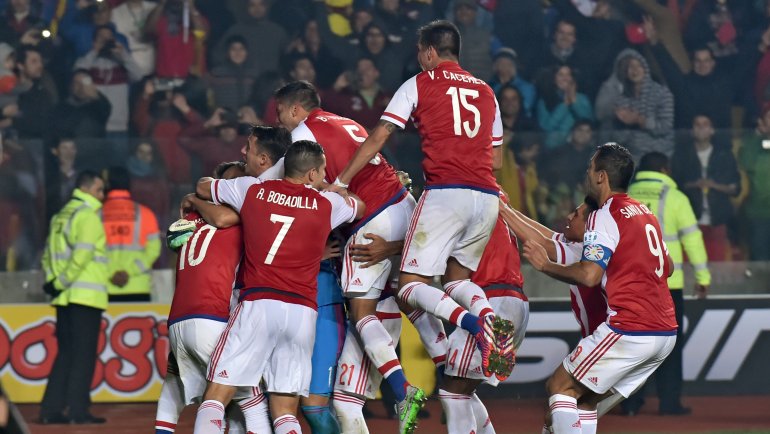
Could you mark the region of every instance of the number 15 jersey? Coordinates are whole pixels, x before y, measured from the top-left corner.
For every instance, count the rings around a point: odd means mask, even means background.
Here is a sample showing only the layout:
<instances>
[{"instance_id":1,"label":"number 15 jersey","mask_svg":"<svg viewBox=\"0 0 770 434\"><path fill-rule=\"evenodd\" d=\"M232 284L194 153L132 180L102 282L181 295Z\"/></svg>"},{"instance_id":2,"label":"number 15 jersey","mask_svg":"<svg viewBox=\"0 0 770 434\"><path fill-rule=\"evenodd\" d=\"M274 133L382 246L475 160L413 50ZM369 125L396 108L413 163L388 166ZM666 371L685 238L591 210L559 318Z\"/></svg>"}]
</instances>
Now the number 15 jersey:
<instances>
[{"instance_id":1,"label":"number 15 jersey","mask_svg":"<svg viewBox=\"0 0 770 434\"><path fill-rule=\"evenodd\" d=\"M381 118L404 129L409 117L413 119L421 136L423 154L423 169L426 179L426 188L469 188L497 195L498 189L492 170L492 147L502 145L503 129L498 106L493 91L484 81L477 79L454 62L447 61L440 64L434 69L422 72L408 80L398 89Z\"/></svg>"},{"instance_id":2,"label":"number 15 jersey","mask_svg":"<svg viewBox=\"0 0 770 434\"><path fill-rule=\"evenodd\" d=\"M625 194L614 194L599 210L592 213L587 220L584 238L582 260L596 263L606 270L601 284L606 290L609 308L608 325L615 331L622 334L655 335L675 335L677 328L673 303L667 284L669 270L668 255L657 219L647 207Z\"/></svg>"},{"instance_id":3,"label":"number 15 jersey","mask_svg":"<svg viewBox=\"0 0 770 434\"><path fill-rule=\"evenodd\" d=\"M331 230L344 223L351 222L357 214L357 201L329 192L320 192L308 186L281 180L263 181L249 176L230 180L214 180L210 188L215 204L229 204L240 214L245 249L244 270L244 288L241 292L241 300L273 299L317 309L317 277L327 238Z\"/></svg>"}]
</instances>

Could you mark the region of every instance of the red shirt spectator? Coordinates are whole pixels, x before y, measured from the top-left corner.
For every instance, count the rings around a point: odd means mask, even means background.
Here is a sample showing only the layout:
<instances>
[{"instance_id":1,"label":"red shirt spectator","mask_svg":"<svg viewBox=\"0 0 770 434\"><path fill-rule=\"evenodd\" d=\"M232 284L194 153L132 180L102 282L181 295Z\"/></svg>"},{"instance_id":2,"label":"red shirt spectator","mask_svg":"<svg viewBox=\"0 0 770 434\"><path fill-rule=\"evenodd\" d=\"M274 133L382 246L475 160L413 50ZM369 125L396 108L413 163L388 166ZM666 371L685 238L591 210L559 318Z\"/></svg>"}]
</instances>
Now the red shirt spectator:
<instances>
[{"instance_id":1,"label":"red shirt spectator","mask_svg":"<svg viewBox=\"0 0 770 434\"><path fill-rule=\"evenodd\" d=\"M208 31L208 24L206 20L191 3L189 29L184 28L185 3L181 0L169 0L162 3L149 15L145 29L148 37L155 39L156 51L156 76L164 78L186 78L192 69L197 75L202 75L205 69L205 56L204 39Z\"/></svg>"}]
</instances>

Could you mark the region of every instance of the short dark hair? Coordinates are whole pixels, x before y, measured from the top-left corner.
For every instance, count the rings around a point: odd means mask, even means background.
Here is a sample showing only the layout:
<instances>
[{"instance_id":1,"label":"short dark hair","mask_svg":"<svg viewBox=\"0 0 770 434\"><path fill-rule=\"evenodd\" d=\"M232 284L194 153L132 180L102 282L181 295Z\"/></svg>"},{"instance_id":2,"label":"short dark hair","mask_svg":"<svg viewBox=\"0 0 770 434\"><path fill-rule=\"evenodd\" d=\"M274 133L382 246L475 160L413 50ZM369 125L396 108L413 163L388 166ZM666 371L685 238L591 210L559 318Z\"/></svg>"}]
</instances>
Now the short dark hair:
<instances>
[{"instance_id":1,"label":"short dark hair","mask_svg":"<svg viewBox=\"0 0 770 434\"><path fill-rule=\"evenodd\" d=\"M282 66L283 72L286 77L291 77L290 74L296 67L297 64L302 60L308 60L315 68L315 62L311 56L305 53L294 52L287 55L282 59Z\"/></svg>"},{"instance_id":2,"label":"short dark hair","mask_svg":"<svg viewBox=\"0 0 770 434\"><path fill-rule=\"evenodd\" d=\"M324 150L318 143L307 140L300 140L292 144L287 150L284 158L285 176L295 178L304 176L310 170L314 168L320 167L323 161Z\"/></svg>"},{"instance_id":3,"label":"short dark hair","mask_svg":"<svg viewBox=\"0 0 770 434\"><path fill-rule=\"evenodd\" d=\"M418 42L423 48L433 47L441 58L451 57L459 59L461 47L461 38L460 33L456 25L446 20L436 20L419 28L418 33Z\"/></svg>"},{"instance_id":4,"label":"short dark hair","mask_svg":"<svg viewBox=\"0 0 770 434\"><path fill-rule=\"evenodd\" d=\"M25 64L29 53L34 52L42 56L40 49L35 46L26 44L21 46L15 50L15 60L16 64Z\"/></svg>"},{"instance_id":5,"label":"short dark hair","mask_svg":"<svg viewBox=\"0 0 770 434\"><path fill-rule=\"evenodd\" d=\"M669 158L664 154L660 152L650 152L643 156L638 167L638 171L648 171L661 172L665 169L667 170L669 167Z\"/></svg>"},{"instance_id":6,"label":"short dark hair","mask_svg":"<svg viewBox=\"0 0 770 434\"><path fill-rule=\"evenodd\" d=\"M245 47L247 51L249 50L249 46L247 40L242 36L238 34L236 34L229 36L225 41L225 47L229 49L230 46L235 43L239 43Z\"/></svg>"},{"instance_id":7,"label":"short dark hair","mask_svg":"<svg viewBox=\"0 0 770 434\"><path fill-rule=\"evenodd\" d=\"M95 27L92 34L92 40L95 40L98 36L99 31L104 29L108 29L114 35L112 36L116 36L116 31L112 26L111 24L103 24Z\"/></svg>"},{"instance_id":8,"label":"short dark hair","mask_svg":"<svg viewBox=\"0 0 770 434\"><path fill-rule=\"evenodd\" d=\"M251 133L255 138L260 151L268 155L274 165L284 155L287 149L291 144L291 135L289 131L284 128L265 126L252 126Z\"/></svg>"},{"instance_id":9,"label":"short dark hair","mask_svg":"<svg viewBox=\"0 0 770 434\"><path fill-rule=\"evenodd\" d=\"M246 168L245 167L245 163L242 161L231 161L227 162L223 162L216 166L213 172L213 177L216 179L222 179L224 175L230 168L238 166L242 169Z\"/></svg>"},{"instance_id":10,"label":"short dark hair","mask_svg":"<svg viewBox=\"0 0 770 434\"><path fill-rule=\"evenodd\" d=\"M605 171L608 175L610 187L613 191L626 191L634 174L634 162L630 152L624 147L614 142L610 142L602 145L598 146L594 158L594 169L597 171Z\"/></svg>"},{"instance_id":11,"label":"short dark hair","mask_svg":"<svg viewBox=\"0 0 770 434\"><path fill-rule=\"evenodd\" d=\"M303 80L290 82L278 89L274 92L275 99L277 103L286 104L299 104L307 111L320 107L320 97L315 87L310 82Z\"/></svg>"},{"instance_id":12,"label":"short dark hair","mask_svg":"<svg viewBox=\"0 0 770 434\"><path fill-rule=\"evenodd\" d=\"M108 190L130 190L130 185L131 179L129 171L125 168L121 166L113 166L108 169L107 174L107 186Z\"/></svg>"},{"instance_id":13,"label":"short dark hair","mask_svg":"<svg viewBox=\"0 0 770 434\"><path fill-rule=\"evenodd\" d=\"M596 126L594 122L592 120L584 118L580 118L576 120L571 129L571 131L576 131L579 127L586 126L590 127L592 131L596 130Z\"/></svg>"},{"instance_id":14,"label":"short dark hair","mask_svg":"<svg viewBox=\"0 0 770 434\"><path fill-rule=\"evenodd\" d=\"M600 208L598 202L590 196L586 195L584 198L584 202L586 206L585 209L584 213L585 213L584 217L587 218L592 212L596 211Z\"/></svg>"},{"instance_id":15,"label":"short dark hair","mask_svg":"<svg viewBox=\"0 0 770 434\"><path fill-rule=\"evenodd\" d=\"M103 180L102 176L97 172L93 170L87 169L79 173L76 179L76 187L81 189L84 188L88 188L92 186L94 182L98 179Z\"/></svg>"}]
</instances>

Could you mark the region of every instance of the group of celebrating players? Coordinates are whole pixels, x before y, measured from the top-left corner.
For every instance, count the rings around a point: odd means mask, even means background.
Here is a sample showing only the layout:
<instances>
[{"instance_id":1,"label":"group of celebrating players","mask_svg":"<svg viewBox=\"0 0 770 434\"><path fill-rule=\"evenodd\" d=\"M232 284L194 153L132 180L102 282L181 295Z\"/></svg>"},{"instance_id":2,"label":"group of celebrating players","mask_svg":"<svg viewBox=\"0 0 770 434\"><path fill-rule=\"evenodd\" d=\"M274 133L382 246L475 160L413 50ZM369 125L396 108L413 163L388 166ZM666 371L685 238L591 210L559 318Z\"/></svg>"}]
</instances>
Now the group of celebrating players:
<instances>
[{"instance_id":1,"label":"group of celebrating players","mask_svg":"<svg viewBox=\"0 0 770 434\"><path fill-rule=\"evenodd\" d=\"M396 353L403 311L417 328L424 346L443 375L438 396L446 413L448 433L495 433L488 412L474 392L481 383L495 385L509 377L528 322L529 309L521 275L517 238L525 243L523 253L537 269L570 284L574 310L585 337L548 381L549 405L543 432L596 433L597 407L605 409L640 386L673 348L677 326L666 282L671 267L659 225L648 209L624 194L635 168L627 150L615 144L602 145L587 169L587 201L571 214L565 234L555 233L510 208L492 173L501 160L502 124L493 91L459 66L460 34L453 24L439 20L420 28L417 57L423 71L402 84L370 135L356 122L322 110L317 92L309 82L292 82L275 91L280 128L255 126L243 151L245 162L222 163L213 178L202 178L182 203L183 218L169 229L169 244L178 249L176 289L168 321L172 353L156 416L156 433L173 433L184 405L199 403L194 433L236 432L239 426L224 416L229 402L240 407L248 433L301 434L297 413L300 406L313 433L369 433L362 411L365 400L374 398L383 378L396 398L400 433L413 433L426 393L407 382ZM426 187L418 203L379 152L392 132L404 127L410 118L421 134ZM454 324L455 330L447 339L442 320ZM334 257L341 261L339 275L335 270ZM443 289L431 284L439 276Z\"/></svg>"}]
</instances>

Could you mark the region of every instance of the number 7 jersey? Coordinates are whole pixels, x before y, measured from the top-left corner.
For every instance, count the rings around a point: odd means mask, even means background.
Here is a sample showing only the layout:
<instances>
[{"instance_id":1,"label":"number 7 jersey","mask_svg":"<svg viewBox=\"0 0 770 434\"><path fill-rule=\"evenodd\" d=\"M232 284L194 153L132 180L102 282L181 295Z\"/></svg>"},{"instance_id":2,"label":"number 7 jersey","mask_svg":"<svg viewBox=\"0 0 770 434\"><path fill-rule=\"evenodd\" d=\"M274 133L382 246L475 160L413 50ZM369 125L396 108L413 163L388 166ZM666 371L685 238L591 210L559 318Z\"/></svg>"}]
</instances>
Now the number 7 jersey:
<instances>
[{"instance_id":1,"label":"number 7 jersey","mask_svg":"<svg viewBox=\"0 0 770 434\"><path fill-rule=\"evenodd\" d=\"M667 258L667 251L657 219L647 207L625 194L614 194L598 211L592 212L586 223L582 260L597 263L606 270L601 283L605 290L609 307L608 325L615 331L622 334L653 335L675 335L677 328L673 303L667 283L670 268Z\"/></svg>"},{"instance_id":2,"label":"number 7 jersey","mask_svg":"<svg viewBox=\"0 0 770 434\"><path fill-rule=\"evenodd\" d=\"M404 128L409 118L413 119L421 136L423 154L423 169L426 179L426 188L469 188L497 195L498 189L492 170L492 147L502 145L503 128L495 95L489 86L483 81L474 77L454 62L444 62L431 70L422 72L408 80L399 88L380 119Z\"/></svg>"}]
</instances>

